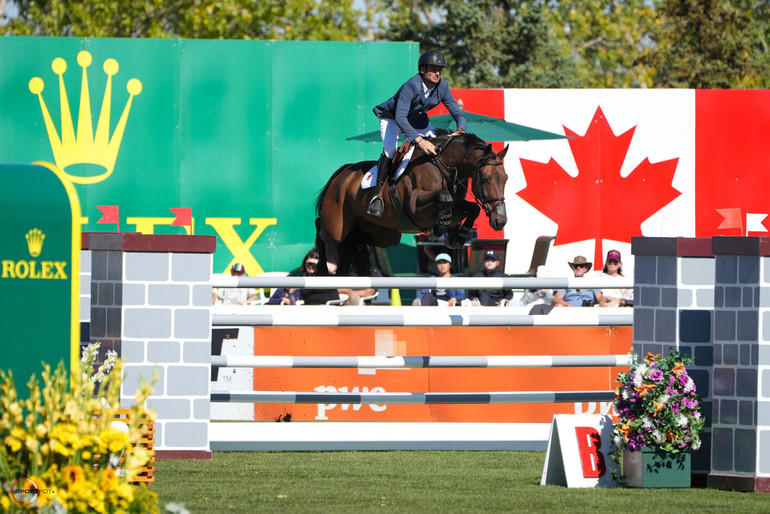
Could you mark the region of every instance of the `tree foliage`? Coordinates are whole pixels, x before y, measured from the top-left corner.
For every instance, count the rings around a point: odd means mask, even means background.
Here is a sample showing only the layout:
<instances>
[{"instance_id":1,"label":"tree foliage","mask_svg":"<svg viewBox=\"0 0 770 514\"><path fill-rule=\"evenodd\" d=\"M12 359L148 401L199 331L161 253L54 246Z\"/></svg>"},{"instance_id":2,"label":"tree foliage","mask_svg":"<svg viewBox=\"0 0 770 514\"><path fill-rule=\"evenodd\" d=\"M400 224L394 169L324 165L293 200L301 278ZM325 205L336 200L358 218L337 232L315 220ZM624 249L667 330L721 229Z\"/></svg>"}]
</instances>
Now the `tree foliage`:
<instances>
[{"instance_id":1,"label":"tree foliage","mask_svg":"<svg viewBox=\"0 0 770 514\"><path fill-rule=\"evenodd\" d=\"M747 0L662 0L658 12L661 20L653 34L654 45L640 56L640 60L650 67L655 75L653 79L655 85L663 87L718 88L747 88L766 87L770 84L767 39L769 27L770 9L767 3Z\"/></svg>"},{"instance_id":2,"label":"tree foliage","mask_svg":"<svg viewBox=\"0 0 770 514\"><path fill-rule=\"evenodd\" d=\"M565 55L570 55L577 61L578 75L581 83L586 86L599 88L646 87L653 85L650 70L636 60L649 43L656 19L656 13L650 0L564 0L549 4L549 19Z\"/></svg>"},{"instance_id":3,"label":"tree foliage","mask_svg":"<svg viewBox=\"0 0 770 514\"><path fill-rule=\"evenodd\" d=\"M575 63L570 57L562 54L558 45L552 41L552 32L548 25L543 4L537 2L488 0L467 1L459 0L430 0L419 2L394 2L393 16L385 36L390 40L418 40L423 50L434 48L443 52L449 61L447 76L454 87L578 87Z\"/></svg>"},{"instance_id":4,"label":"tree foliage","mask_svg":"<svg viewBox=\"0 0 770 514\"><path fill-rule=\"evenodd\" d=\"M27 35L91 37L202 38L226 39L333 40L346 41L359 39L359 18L361 13L352 6L353 0L83 0L14 0L19 13L14 17L5 19L5 24L0 26L0 33Z\"/></svg>"},{"instance_id":5,"label":"tree foliage","mask_svg":"<svg viewBox=\"0 0 770 514\"><path fill-rule=\"evenodd\" d=\"M454 87L676 87L714 88L770 86L770 1L755 0L134 0L0 0L0 13L14 12L0 16L0 34L94 37L127 37L368 41L418 41L422 50L439 48L448 58L447 78Z\"/></svg>"}]
</instances>

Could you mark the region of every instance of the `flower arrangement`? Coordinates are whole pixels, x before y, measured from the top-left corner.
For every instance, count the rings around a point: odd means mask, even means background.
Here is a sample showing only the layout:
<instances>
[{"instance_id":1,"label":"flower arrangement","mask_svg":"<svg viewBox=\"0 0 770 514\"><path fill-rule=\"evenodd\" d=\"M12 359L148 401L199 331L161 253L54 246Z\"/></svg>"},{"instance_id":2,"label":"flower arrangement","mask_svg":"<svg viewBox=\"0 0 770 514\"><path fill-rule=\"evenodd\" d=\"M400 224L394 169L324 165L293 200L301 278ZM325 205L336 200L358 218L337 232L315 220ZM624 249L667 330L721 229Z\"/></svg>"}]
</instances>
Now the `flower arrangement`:
<instances>
[{"instance_id":1,"label":"flower arrangement","mask_svg":"<svg viewBox=\"0 0 770 514\"><path fill-rule=\"evenodd\" d=\"M615 407L619 416L619 422L614 425L614 443L619 450L637 451L644 447L654 447L667 452L675 453L699 449L701 445L700 434L704 426L704 420L701 416L701 407L694 382L685 369L685 365L693 362L690 356L671 349L667 358L650 354L641 363L635 354L629 372L617 374L620 385L616 390Z\"/></svg>"},{"instance_id":2,"label":"flower arrangement","mask_svg":"<svg viewBox=\"0 0 770 514\"><path fill-rule=\"evenodd\" d=\"M157 495L145 486L131 484L139 470L148 463L150 456L140 443L141 435L138 425L148 422L150 414L143 406L152 389L148 383L140 384L128 423L128 432L118 428L112 422L119 405L121 364L114 353L94 372L94 363L98 348L96 343L85 350L77 371L70 375L62 363L52 372L50 365L43 364L42 387L34 374L27 383L29 394L26 399L19 399L12 374L0 371L0 511L24 511L35 509L44 512L159 512Z\"/></svg>"}]
</instances>

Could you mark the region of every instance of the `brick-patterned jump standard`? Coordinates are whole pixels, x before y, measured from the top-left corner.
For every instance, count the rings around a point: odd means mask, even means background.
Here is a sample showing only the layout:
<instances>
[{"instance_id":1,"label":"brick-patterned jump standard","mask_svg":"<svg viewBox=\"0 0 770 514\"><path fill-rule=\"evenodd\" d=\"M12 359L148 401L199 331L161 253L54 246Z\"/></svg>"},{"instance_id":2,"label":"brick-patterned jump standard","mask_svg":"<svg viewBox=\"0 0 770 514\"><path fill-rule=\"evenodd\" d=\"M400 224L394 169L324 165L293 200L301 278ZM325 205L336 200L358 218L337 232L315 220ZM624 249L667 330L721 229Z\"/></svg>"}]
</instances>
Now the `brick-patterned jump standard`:
<instances>
[{"instance_id":1,"label":"brick-patterned jump standard","mask_svg":"<svg viewBox=\"0 0 770 514\"><path fill-rule=\"evenodd\" d=\"M634 352L643 357L649 352L666 354L672 346L693 356L695 361L690 370L704 404L703 411L706 421L702 449L693 454L693 484L717 488L770 493L770 330L770 237L656 238L633 238L632 252L635 256Z\"/></svg>"},{"instance_id":2,"label":"brick-patterned jump standard","mask_svg":"<svg viewBox=\"0 0 770 514\"><path fill-rule=\"evenodd\" d=\"M130 406L140 377L150 380L157 373L153 394L147 402L147 407L156 411L156 459L211 459L209 442L211 326L211 286L212 255L216 247L216 236L148 235L129 233L88 233L83 236L83 249L91 253L91 303L90 342L102 342L104 350L113 349L118 352L124 362L124 374L121 395L123 406Z\"/></svg>"}]
</instances>

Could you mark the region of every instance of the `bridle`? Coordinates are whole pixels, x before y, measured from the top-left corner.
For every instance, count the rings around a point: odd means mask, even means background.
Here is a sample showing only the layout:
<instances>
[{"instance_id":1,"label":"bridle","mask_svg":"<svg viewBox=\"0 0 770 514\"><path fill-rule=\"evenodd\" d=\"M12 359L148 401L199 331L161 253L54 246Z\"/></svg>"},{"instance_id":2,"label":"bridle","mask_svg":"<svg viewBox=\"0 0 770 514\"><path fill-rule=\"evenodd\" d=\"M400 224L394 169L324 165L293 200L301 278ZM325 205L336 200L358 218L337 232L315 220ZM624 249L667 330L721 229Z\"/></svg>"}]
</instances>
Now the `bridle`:
<instances>
[{"instance_id":1,"label":"bridle","mask_svg":"<svg viewBox=\"0 0 770 514\"><path fill-rule=\"evenodd\" d=\"M485 197L482 185L481 172L482 168L489 166L499 166L504 164L501 160L494 160L494 156L486 159L482 157L477 163L471 178L473 182L470 192L472 197L475 202L489 217L492 212L492 208L488 204L494 202L499 202L495 207L495 212L502 216L506 216L505 201L505 197ZM449 187L451 183L451 192L454 197L459 187L468 192L468 188L457 177L458 174L456 166L447 166L440 158L441 155L451 143L455 137L450 135L443 146L438 146L436 155L431 157L431 160L440 172L443 179ZM463 161L468 152L478 147L471 147L466 150L466 154L459 161ZM478 194L473 190L478 188Z\"/></svg>"}]
</instances>

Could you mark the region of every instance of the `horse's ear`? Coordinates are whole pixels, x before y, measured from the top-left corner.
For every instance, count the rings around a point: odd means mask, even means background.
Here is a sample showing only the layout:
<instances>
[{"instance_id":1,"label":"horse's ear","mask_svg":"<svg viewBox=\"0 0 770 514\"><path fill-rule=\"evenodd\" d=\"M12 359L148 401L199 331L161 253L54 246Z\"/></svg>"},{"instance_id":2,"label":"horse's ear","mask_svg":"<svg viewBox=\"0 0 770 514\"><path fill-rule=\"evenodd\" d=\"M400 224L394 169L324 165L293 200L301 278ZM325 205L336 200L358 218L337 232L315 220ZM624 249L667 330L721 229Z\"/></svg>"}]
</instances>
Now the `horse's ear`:
<instances>
[{"instance_id":1,"label":"horse's ear","mask_svg":"<svg viewBox=\"0 0 770 514\"><path fill-rule=\"evenodd\" d=\"M488 143L485 149L484 153L487 154L494 153L493 149L492 148L492 144L490 143Z\"/></svg>"},{"instance_id":2,"label":"horse's ear","mask_svg":"<svg viewBox=\"0 0 770 514\"><path fill-rule=\"evenodd\" d=\"M507 152L509 148L509 145L506 145L502 151L498 154L498 158L501 159L503 159Z\"/></svg>"}]
</instances>

